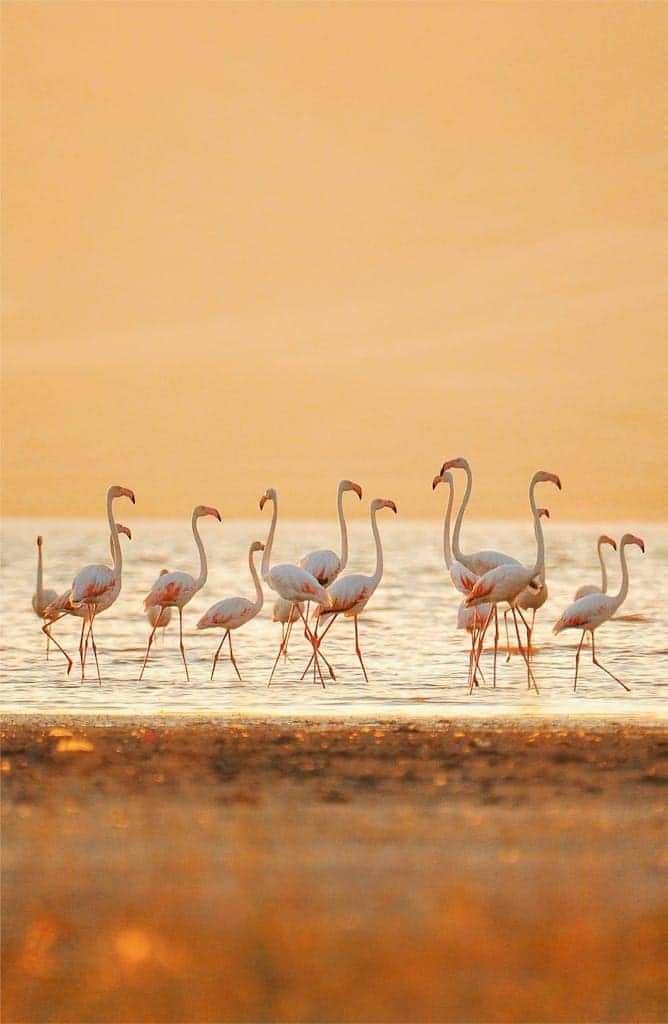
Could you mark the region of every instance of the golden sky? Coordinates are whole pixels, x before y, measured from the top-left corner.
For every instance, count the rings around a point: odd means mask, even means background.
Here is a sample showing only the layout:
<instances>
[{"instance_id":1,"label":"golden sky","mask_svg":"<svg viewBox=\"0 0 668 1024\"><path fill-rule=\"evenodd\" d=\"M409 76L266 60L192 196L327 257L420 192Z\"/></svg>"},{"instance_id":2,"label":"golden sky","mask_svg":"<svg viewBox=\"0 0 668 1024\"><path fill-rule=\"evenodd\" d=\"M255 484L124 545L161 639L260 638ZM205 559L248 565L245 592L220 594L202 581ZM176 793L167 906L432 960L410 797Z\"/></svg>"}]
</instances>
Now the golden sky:
<instances>
[{"instance_id":1,"label":"golden sky","mask_svg":"<svg viewBox=\"0 0 668 1024\"><path fill-rule=\"evenodd\" d=\"M141 514L185 516L197 502L216 504L224 515L255 515L260 492L275 485L285 515L332 516L336 483L342 475L362 482L366 494L393 497L405 516L441 515L443 501L431 492L431 479L444 458L467 455L475 471L472 516L526 516L526 483L536 467L560 473L565 491L552 504L557 518L666 519L666 409L668 297L666 287L666 162L668 5L631 3L393 4L4 2L3 205L3 490L6 515L100 515L110 481L135 488Z\"/></svg>"}]
</instances>

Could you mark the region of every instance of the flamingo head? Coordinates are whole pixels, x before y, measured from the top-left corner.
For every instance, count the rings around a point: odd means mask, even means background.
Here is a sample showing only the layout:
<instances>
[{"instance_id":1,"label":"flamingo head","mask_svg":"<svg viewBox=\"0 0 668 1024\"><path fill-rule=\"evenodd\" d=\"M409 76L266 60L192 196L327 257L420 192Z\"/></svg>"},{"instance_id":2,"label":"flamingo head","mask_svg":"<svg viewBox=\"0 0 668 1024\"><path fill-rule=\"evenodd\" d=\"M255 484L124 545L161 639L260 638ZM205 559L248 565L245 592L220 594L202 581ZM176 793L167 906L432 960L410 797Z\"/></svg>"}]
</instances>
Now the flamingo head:
<instances>
[{"instance_id":1,"label":"flamingo head","mask_svg":"<svg viewBox=\"0 0 668 1024\"><path fill-rule=\"evenodd\" d=\"M611 546L615 550L617 550L617 545L614 539L607 535L601 535L599 538L599 544L607 544Z\"/></svg>"},{"instance_id":2,"label":"flamingo head","mask_svg":"<svg viewBox=\"0 0 668 1024\"><path fill-rule=\"evenodd\" d=\"M126 526L120 523L116 523L116 526L118 533L123 534L132 540L132 534L130 529Z\"/></svg>"},{"instance_id":3,"label":"flamingo head","mask_svg":"<svg viewBox=\"0 0 668 1024\"><path fill-rule=\"evenodd\" d=\"M263 542L257 540L252 543L250 549L251 554L257 551L264 551L265 546Z\"/></svg>"},{"instance_id":4,"label":"flamingo head","mask_svg":"<svg viewBox=\"0 0 668 1024\"><path fill-rule=\"evenodd\" d=\"M206 516L211 516L215 518L220 522L222 522L221 515L217 509L209 506L199 505L193 510L193 518L198 518Z\"/></svg>"},{"instance_id":5,"label":"flamingo head","mask_svg":"<svg viewBox=\"0 0 668 1024\"><path fill-rule=\"evenodd\" d=\"M160 577L169 573L169 570L165 568L162 568L160 572Z\"/></svg>"},{"instance_id":6,"label":"flamingo head","mask_svg":"<svg viewBox=\"0 0 668 1024\"><path fill-rule=\"evenodd\" d=\"M268 488L262 496L259 502L259 507L261 511L268 500L275 503L277 495L275 488Z\"/></svg>"},{"instance_id":7,"label":"flamingo head","mask_svg":"<svg viewBox=\"0 0 668 1024\"><path fill-rule=\"evenodd\" d=\"M36 539L37 545L38 547L42 547L43 541L43 537L39 534Z\"/></svg>"},{"instance_id":8,"label":"flamingo head","mask_svg":"<svg viewBox=\"0 0 668 1024\"><path fill-rule=\"evenodd\" d=\"M114 499L123 496L129 498L134 505L135 503L135 496L133 490L117 485L109 487L108 494L108 498Z\"/></svg>"},{"instance_id":9,"label":"flamingo head","mask_svg":"<svg viewBox=\"0 0 668 1024\"><path fill-rule=\"evenodd\" d=\"M435 490L439 483L448 483L452 487L454 484L454 479L451 473L447 471L441 471L441 473L434 477L432 484L432 490Z\"/></svg>"},{"instance_id":10,"label":"flamingo head","mask_svg":"<svg viewBox=\"0 0 668 1024\"><path fill-rule=\"evenodd\" d=\"M534 483L543 482L552 482L560 491L562 488L560 478L555 474L544 471L539 471L534 474L532 482Z\"/></svg>"},{"instance_id":11,"label":"flamingo head","mask_svg":"<svg viewBox=\"0 0 668 1024\"><path fill-rule=\"evenodd\" d=\"M458 458L447 460L443 463L440 473L442 475L449 469L455 468L464 469L469 469L469 462L464 457L458 457Z\"/></svg>"},{"instance_id":12,"label":"flamingo head","mask_svg":"<svg viewBox=\"0 0 668 1024\"><path fill-rule=\"evenodd\" d=\"M350 480L342 480L339 485L340 492L353 491L357 494L359 499L362 500L362 489L360 485Z\"/></svg>"},{"instance_id":13,"label":"flamingo head","mask_svg":"<svg viewBox=\"0 0 668 1024\"><path fill-rule=\"evenodd\" d=\"M630 544L634 544L638 546L644 554L645 552L645 548L644 541L637 536L629 533L623 536L620 543L620 547Z\"/></svg>"},{"instance_id":14,"label":"flamingo head","mask_svg":"<svg viewBox=\"0 0 668 1024\"><path fill-rule=\"evenodd\" d=\"M538 518L545 518L550 519L550 514L549 509L543 507L537 508Z\"/></svg>"},{"instance_id":15,"label":"flamingo head","mask_svg":"<svg viewBox=\"0 0 668 1024\"><path fill-rule=\"evenodd\" d=\"M397 511L396 504L391 499L376 498L371 503L371 510L374 512L382 508L390 508L396 515Z\"/></svg>"}]
</instances>

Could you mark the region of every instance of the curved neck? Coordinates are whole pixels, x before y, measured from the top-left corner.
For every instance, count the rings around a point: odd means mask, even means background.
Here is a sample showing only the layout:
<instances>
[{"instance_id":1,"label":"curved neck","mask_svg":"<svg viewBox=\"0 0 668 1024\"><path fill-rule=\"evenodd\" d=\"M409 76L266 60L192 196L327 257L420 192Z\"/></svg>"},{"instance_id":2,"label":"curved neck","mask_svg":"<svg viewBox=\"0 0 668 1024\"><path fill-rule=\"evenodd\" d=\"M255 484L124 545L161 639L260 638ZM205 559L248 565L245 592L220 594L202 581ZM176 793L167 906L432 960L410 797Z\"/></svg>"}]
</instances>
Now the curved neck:
<instances>
[{"instance_id":1,"label":"curved neck","mask_svg":"<svg viewBox=\"0 0 668 1024\"><path fill-rule=\"evenodd\" d=\"M206 582L208 570L206 554L203 543L198 530L198 518L193 512L192 521L192 530L199 553L200 559L200 572L198 577L195 582L195 589L198 590L202 588Z\"/></svg>"},{"instance_id":2,"label":"curved neck","mask_svg":"<svg viewBox=\"0 0 668 1024\"><path fill-rule=\"evenodd\" d=\"M110 532L110 542L114 575L120 576L122 569L122 553L116 524L113 514L113 498L111 494L107 495L107 513Z\"/></svg>"},{"instance_id":3,"label":"curved neck","mask_svg":"<svg viewBox=\"0 0 668 1024\"><path fill-rule=\"evenodd\" d=\"M342 571L346 566L348 558L348 540L347 527L344 515L343 506L343 499L344 489L340 484L338 491L337 501L341 540L340 571Z\"/></svg>"},{"instance_id":4,"label":"curved neck","mask_svg":"<svg viewBox=\"0 0 668 1024\"><path fill-rule=\"evenodd\" d=\"M530 505L534 520L534 529L537 545L537 559L531 576L539 575L544 577L545 565L545 557L543 533L540 516L536 506L534 494L535 486L537 481L533 478L529 487L529 497Z\"/></svg>"},{"instance_id":5,"label":"curved neck","mask_svg":"<svg viewBox=\"0 0 668 1024\"><path fill-rule=\"evenodd\" d=\"M249 553L249 569L255 586L256 596L256 601L254 602L254 606L259 613L263 605L263 592L254 561L254 551L250 550Z\"/></svg>"},{"instance_id":6,"label":"curved neck","mask_svg":"<svg viewBox=\"0 0 668 1024\"><path fill-rule=\"evenodd\" d=\"M273 543L277 519L277 498L272 499L273 508L272 519L266 543L261 565L261 575L265 580L270 570L270 562Z\"/></svg>"},{"instance_id":7,"label":"curved neck","mask_svg":"<svg viewBox=\"0 0 668 1024\"><path fill-rule=\"evenodd\" d=\"M629 578L628 568L626 558L626 544L620 543L620 561L622 573L622 579L620 589L614 600L614 607L617 608L622 604L626 597L628 592Z\"/></svg>"},{"instance_id":8,"label":"curved neck","mask_svg":"<svg viewBox=\"0 0 668 1024\"><path fill-rule=\"evenodd\" d=\"M43 573L42 550L42 545L38 543L37 577L36 575L36 591L38 595L41 595L43 590Z\"/></svg>"},{"instance_id":9,"label":"curved neck","mask_svg":"<svg viewBox=\"0 0 668 1024\"><path fill-rule=\"evenodd\" d=\"M446 511L444 520L443 539L443 548L445 564L448 570L452 567L452 554L450 544L450 531L451 517L454 495L454 481L448 481L449 493Z\"/></svg>"},{"instance_id":10,"label":"curved neck","mask_svg":"<svg viewBox=\"0 0 668 1024\"><path fill-rule=\"evenodd\" d=\"M456 517L452 539L452 549L455 558L459 561L465 562L466 557L462 552L459 545L460 534L463 518L465 512L470 498L472 487L472 471L467 461L464 466L467 477L467 483L465 493Z\"/></svg>"},{"instance_id":11,"label":"curved neck","mask_svg":"<svg viewBox=\"0 0 668 1024\"><path fill-rule=\"evenodd\" d=\"M376 519L377 510L373 509L371 513L371 522L372 530L376 546L376 567L372 579L375 587L379 583L383 573L383 554L381 541Z\"/></svg>"},{"instance_id":12,"label":"curved neck","mask_svg":"<svg viewBox=\"0 0 668 1024\"><path fill-rule=\"evenodd\" d=\"M601 569L601 577L602 581L601 588L602 593L607 593L608 578L607 577L607 571L603 555L603 543L599 540L597 547L598 547L598 556Z\"/></svg>"}]
</instances>

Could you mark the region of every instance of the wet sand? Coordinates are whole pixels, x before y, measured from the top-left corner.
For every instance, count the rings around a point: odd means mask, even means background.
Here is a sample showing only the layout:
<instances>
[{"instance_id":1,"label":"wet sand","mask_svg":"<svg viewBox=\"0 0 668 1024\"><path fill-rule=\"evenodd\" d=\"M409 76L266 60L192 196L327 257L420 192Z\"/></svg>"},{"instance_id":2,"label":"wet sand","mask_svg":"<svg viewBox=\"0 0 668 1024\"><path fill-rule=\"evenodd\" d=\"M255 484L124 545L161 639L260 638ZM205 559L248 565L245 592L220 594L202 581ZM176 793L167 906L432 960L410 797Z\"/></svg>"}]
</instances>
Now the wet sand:
<instances>
[{"instance_id":1,"label":"wet sand","mask_svg":"<svg viewBox=\"0 0 668 1024\"><path fill-rule=\"evenodd\" d=\"M96 724L89 720L14 720L4 722L2 745L3 881L3 1020L8 1022L373 1021L660 1021L667 1017L666 938L666 729L660 726L425 722L162 722Z\"/></svg>"}]
</instances>

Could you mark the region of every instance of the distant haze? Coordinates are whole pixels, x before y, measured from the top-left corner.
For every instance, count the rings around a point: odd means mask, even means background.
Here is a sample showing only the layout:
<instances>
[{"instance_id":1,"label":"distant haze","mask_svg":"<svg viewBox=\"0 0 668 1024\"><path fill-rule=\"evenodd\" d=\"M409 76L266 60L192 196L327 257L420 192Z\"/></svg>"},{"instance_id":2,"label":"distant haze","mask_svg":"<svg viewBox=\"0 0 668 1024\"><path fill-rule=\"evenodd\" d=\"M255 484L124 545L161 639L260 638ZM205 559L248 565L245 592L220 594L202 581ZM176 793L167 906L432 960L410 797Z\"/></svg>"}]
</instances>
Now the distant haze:
<instances>
[{"instance_id":1,"label":"distant haze","mask_svg":"<svg viewBox=\"0 0 668 1024\"><path fill-rule=\"evenodd\" d=\"M555 517L636 520L666 517L667 332L666 243L667 6L663 4L411 4L4 3L4 199L3 490L6 515L101 515L106 486L113 481L136 489L140 514L186 516L198 502L218 505L224 515L254 515L263 489L276 486L285 515L332 516L338 478L358 479L368 496L391 496L405 516L441 515L445 494L431 492L431 480L445 457L468 456L475 472L472 516L526 516L526 487L534 468L560 473L565 491L543 496Z\"/></svg>"}]
</instances>

